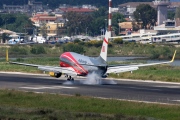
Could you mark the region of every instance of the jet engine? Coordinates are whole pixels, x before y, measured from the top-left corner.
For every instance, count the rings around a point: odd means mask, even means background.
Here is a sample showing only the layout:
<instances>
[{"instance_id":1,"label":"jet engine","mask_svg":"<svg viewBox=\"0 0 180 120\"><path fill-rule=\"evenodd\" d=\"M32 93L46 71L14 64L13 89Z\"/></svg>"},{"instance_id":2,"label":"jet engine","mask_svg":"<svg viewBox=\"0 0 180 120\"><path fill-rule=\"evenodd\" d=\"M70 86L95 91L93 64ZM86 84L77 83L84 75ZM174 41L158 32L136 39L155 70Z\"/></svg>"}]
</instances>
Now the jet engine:
<instances>
[{"instance_id":1,"label":"jet engine","mask_svg":"<svg viewBox=\"0 0 180 120\"><path fill-rule=\"evenodd\" d=\"M61 77L62 73L60 72L49 72L49 75L52 77L56 77L57 78Z\"/></svg>"}]
</instances>

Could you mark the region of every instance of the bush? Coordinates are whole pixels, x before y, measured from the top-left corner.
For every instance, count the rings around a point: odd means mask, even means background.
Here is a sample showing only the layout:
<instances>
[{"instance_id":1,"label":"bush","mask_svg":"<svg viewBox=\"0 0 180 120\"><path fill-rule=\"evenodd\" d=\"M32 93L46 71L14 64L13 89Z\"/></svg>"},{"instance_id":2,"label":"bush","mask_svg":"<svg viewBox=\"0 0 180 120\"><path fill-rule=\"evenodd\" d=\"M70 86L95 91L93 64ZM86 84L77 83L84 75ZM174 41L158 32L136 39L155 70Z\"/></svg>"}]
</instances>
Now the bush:
<instances>
[{"instance_id":1,"label":"bush","mask_svg":"<svg viewBox=\"0 0 180 120\"><path fill-rule=\"evenodd\" d=\"M30 51L32 54L45 54L46 52L43 46L39 45L35 46L33 46Z\"/></svg>"},{"instance_id":2,"label":"bush","mask_svg":"<svg viewBox=\"0 0 180 120\"><path fill-rule=\"evenodd\" d=\"M64 46L63 47L63 52L75 52L81 54L85 53L84 52L84 47L78 44L69 43Z\"/></svg>"},{"instance_id":3,"label":"bush","mask_svg":"<svg viewBox=\"0 0 180 120\"><path fill-rule=\"evenodd\" d=\"M87 42L84 44L88 47L93 47L91 46L97 47L101 47L102 46L102 42L104 41L92 40Z\"/></svg>"},{"instance_id":4,"label":"bush","mask_svg":"<svg viewBox=\"0 0 180 120\"><path fill-rule=\"evenodd\" d=\"M102 41L96 41L94 44L95 47L101 47L102 45Z\"/></svg>"},{"instance_id":5,"label":"bush","mask_svg":"<svg viewBox=\"0 0 180 120\"><path fill-rule=\"evenodd\" d=\"M24 62L24 59L20 58L17 58L16 61L20 62Z\"/></svg>"},{"instance_id":6,"label":"bush","mask_svg":"<svg viewBox=\"0 0 180 120\"><path fill-rule=\"evenodd\" d=\"M119 44L123 44L123 42L122 38L115 38L113 41L114 43Z\"/></svg>"},{"instance_id":7,"label":"bush","mask_svg":"<svg viewBox=\"0 0 180 120\"><path fill-rule=\"evenodd\" d=\"M93 43L89 41L84 44L88 47L92 47L93 45Z\"/></svg>"},{"instance_id":8,"label":"bush","mask_svg":"<svg viewBox=\"0 0 180 120\"><path fill-rule=\"evenodd\" d=\"M21 46L15 45L16 46L12 46L9 50L11 55L12 54L25 55L29 54L28 53L28 49L25 48Z\"/></svg>"},{"instance_id":9,"label":"bush","mask_svg":"<svg viewBox=\"0 0 180 120\"><path fill-rule=\"evenodd\" d=\"M82 42L78 39L75 39L74 42L75 43L77 43Z\"/></svg>"},{"instance_id":10,"label":"bush","mask_svg":"<svg viewBox=\"0 0 180 120\"><path fill-rule=\"evenodd\" d=\"M110 41L108 44L109 49L110 48L114 46L113 45Z\"/></svg>"}]
</instances>

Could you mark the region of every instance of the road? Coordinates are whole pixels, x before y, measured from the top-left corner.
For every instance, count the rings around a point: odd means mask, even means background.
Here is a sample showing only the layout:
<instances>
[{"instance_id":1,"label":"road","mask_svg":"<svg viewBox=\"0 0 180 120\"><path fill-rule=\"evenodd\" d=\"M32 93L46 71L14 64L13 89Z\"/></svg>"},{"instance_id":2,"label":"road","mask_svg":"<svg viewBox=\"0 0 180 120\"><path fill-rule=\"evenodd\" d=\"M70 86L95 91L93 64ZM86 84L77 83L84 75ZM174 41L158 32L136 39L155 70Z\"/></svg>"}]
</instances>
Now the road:
<instances>
[{"instance_id":1,"label":"road","mask_svg":"<svg viewBox=\"0 0 180 120\"><path fill-rule=\"evenodd\" d=\"M38 93L51 93L62 94L73 95L78 94L86 96L90 96L100 98L110 99L112 98L114 99L125 100L141 102L153 103L168 104L179 104L180 106L180 83L168 83L152 81L146 81L126 80L104 79L95 84L89 81L85 78L75 78L75 82L69 82L65 80L67 79L63 77L61 78L53 78L46 75L25 74L17 73L0 73L0 89L12 89L24 91L30 91Z\"/></svg>"}]
</instances>

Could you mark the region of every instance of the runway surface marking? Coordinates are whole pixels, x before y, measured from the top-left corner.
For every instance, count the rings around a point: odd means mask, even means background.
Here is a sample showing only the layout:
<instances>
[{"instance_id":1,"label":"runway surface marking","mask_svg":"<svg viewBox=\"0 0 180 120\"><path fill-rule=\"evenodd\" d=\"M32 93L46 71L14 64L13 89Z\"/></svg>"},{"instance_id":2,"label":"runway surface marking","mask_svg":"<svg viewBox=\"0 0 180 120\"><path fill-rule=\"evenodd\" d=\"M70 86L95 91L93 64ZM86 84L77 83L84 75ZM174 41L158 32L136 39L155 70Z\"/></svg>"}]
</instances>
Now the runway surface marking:
<instances>
[{"instance_id":1,"label":"runway surface marking","mask_svg":"<svg viewBox=\"0 0 180 120\"><path fill-rule=\"evenodd\" d=\"M150 88L152 89L144 88L132 87L126 87L128 88L135 89L144 90L148 90L159 91L163 91L159 89L154 89Z\"/></svg>"},{"instance_id":2,"label":"runway surface marking","mask_svg":"<svg viewBox=\"0 0 180 120\"><path fill-rule=\"evenodd\" d=\"M45 89L65 89L63 88L70 89L76 89L78 87L73 87L59 86L53 86L49 87L45 86L40 86L38 87L20 87L18 88L27 89L32 89L36 90Z\"/></svg>"},{"instance_id":3,"label":"runway surface marking","mask_svg":"<svg viewBox=\"0 0 180 120\"><path fill-rule=\"evenodd\" d=\"M159 87L172 88L180 88L180 86L171 86L163 85L165 86L161 85L163 86L156 86L154 87Z\"/></svg>"},{"instance_id":4,"label":"runway surface marking","mask_svg":"<svg viewBox=\"0 0 180 120\"><path fill-rule=\"evenodd\" d=\"M167 103L159 102L154 102L148 101L136 100L122 99L117 99L115 100L126 101L135 102L142 103L143 102L144 103L157 104L170 105L178 105L176 104ZM107 98L101 97L97 97L95 98L104 99L113 99L111 98ZM179 100L179 102L180 102L180 101Z\"/></svg>"},{"instance_id":5,"label":"runway surface marking","mask_svg":"<svg viewBox=\"0 0 180 120\"><path fill-rule=\"evenodd\" d=\"M171 100L173 101L180 102L180 100Z\"/></svg>"}]
</instances>

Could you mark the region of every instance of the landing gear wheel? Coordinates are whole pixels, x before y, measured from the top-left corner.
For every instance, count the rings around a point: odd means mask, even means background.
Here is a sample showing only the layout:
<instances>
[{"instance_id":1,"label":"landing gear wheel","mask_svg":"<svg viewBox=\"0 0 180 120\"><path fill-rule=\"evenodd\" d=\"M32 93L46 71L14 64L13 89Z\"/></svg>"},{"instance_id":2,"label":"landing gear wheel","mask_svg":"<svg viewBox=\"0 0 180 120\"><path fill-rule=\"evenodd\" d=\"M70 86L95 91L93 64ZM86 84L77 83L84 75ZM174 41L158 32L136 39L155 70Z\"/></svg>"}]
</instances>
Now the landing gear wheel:
<instances>
[{"instance_id":1,"label":"landing gear wheel","mask_svg":"<svg viewBox=\"0 0 180 120\"><path fill-rule=\"evenodd\" d=\"M75 81L73 80L75 79L70 76L68 76L67 80L70 81Z\"/></svg>"}]
</instances>

